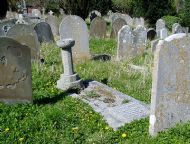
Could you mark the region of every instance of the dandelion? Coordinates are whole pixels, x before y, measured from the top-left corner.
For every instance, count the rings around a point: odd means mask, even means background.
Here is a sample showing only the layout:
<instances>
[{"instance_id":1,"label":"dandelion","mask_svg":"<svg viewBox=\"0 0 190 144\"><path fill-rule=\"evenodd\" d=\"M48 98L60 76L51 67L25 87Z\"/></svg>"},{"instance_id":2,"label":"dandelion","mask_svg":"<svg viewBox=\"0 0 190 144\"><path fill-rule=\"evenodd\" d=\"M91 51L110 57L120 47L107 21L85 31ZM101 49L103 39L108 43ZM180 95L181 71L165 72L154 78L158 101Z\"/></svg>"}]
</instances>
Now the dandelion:
<instances>
[{"instance_id":1,"label":"dandelion","mask_svg":"<svg viewBox=\"0 0 190 144\"><path fill-rule=\"evenodd\" d=\"M78 131L78 127L76 127L72 128L73 133L74 132L77 132Z\"/></svg>"},{"instance_id":2,"label":"dandelion","mask_svg":"<svg viewBox=\"0 0 190 144\"><path fill-rule=\"evenodd\" d=\"M23 138L19 138L19 141L23 141L25 139Z\"/></svg>"},{"instance_id":3,"label":"dandelion","mask_svg":"<svg viewBox=\"0 0 190 144\"><path fill-rule=\"evenodd\" d=\"M128 134L124 133L122 134L122 138L126 138L128 136L126 135Z\"/></svg>"},{"instance_id":4,"label":"dandelion","mask_svg":"<svg viewBox=\"0 0 190 144\"><path fill-rule=\"evenodd\" d=\"M5 132L8 132L9 130L9 128L7 128L6 127Z\"/></svg>"}]
</instances>

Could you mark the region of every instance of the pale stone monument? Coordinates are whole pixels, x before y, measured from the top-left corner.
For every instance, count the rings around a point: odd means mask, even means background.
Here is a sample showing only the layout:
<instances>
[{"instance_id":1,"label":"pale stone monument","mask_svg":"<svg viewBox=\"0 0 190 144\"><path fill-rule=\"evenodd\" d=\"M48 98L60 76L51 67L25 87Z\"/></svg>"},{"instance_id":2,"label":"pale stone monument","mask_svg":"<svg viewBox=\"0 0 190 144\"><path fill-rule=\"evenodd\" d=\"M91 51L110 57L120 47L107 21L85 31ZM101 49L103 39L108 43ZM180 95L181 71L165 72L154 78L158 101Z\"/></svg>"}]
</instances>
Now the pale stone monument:
<instances>
[{"instance_id":1,"label":"pale stone monument","mask_svg":"<svg viewBox=\"0 0 190 144\"><path fill-rule=\"evenodd\" d=\"M61 39L65 39L72 38L75 40L75 45L72 50L73 51L73 55L74 59L89 59L90 57L89 42L89 38L88 29L86 24L84 20L81 18L77 16L73 15L68 15L70 16L65 17L62 21L59 28L59 31Z\"/></svg>"},{"instance_id":2,"label":"pale stone monument","mask_svg":"<svg viewBox=\"0 0 190 144\"><path fill-rule=\"evenodd\" d=\"M119 30L125 25L127 25L126 21L125 20L121 18L117 18L113 23L112 25L112 29L111 33L110 38L117 38Z\"/></svg>"},{"instance_id":3,"label":"pale stone monument","mask_svg":"<svg viewBox=\"0 0 190 144\"><path fill-rule=\"evenodd\" d=\"M61 74L61 76L60 80L57 81L57 88L61 89L62 90L66 90L75 88L79 88L80 89L82 85L82 81L78 76L75 72L74 74L73 65L72 52L72 48L75 44L75 41L72 39L63 39L59 41L58 40L57 44L60 49L61 47L62 63L63 61L64 70L64 74Z\"/></svg>"},{"instance_id":4,"label":"pale stone monument","mask_svg":"<svg viewBox=\"0 0 190 144\"><path fill-rule=\"evenodd\" d=\"M168 37L168 30L165 28L164 28L160 30L160 39L166 39L164 38Z\"/></svg>"},{"instance_id":5,"label":"pale stone monument","mask_svg":"<svg viewBox=\"0 0 190 144\"><path fill-rule=\"evenodd\" d=\"M59 26L57 20L58 19L54 16L52 15L49 15L45 20L50 26L54 36L58 36L59 34L59 27L58 29Z\"/></svg>"},{"instance_id":6,"label":"pale stone monument","mask_svg":"<svg viewBox=\"0 0 190 144\"><path fill-rule=\"evenodd\" d=\"M15 103L23 103L32 102L32 84L31 65L31 58L30 49L26 46L22 45L16 41L10 38L4 37L0 37L0 101L6 103L10 104Z\"/></svg>"},{"instance_id":7,"label":"pale stone monument","mask_svg":"<svg viewBox=\"0 0 190 144\"><path fill-rule=\"evenodd\" d=\"M107 26L106 22L103 18L99 17L97 17L93 19L90 25L90 35L91 37L100 38L105 38L106 36L106 32Z\"/></svg>"},{"instance_id":8,"label":"pale stone monument","mask_svg":"<svg viewBox=\"0 0 190 144\"><path fill-rule=\"evenodd\" d=\"M23 15L21 14L17 15L19 16L17 22L16 20L16 24L29 24L23 19Z\"/></svg>"},{"instance_id":9,"label":"pale stone monument","mask_svg":"<svg viewBox=\"0 0 190 144\"><path fill-rule=\"evenodd\" d=\"M28 46L29 48L30 46L31 51L31 55L32 59L38 59L39 57L40 47L40 43L39 43L37 35L35 31L32 27L33 26L22 24L18 24L16 25L9 29L9 30L6 35L8 37L12 38L17 41L24 45Z\"/></svg>"},{"instance_id":10,"label":"pale stone monument","mask_svg":"<svg viewBox=\"0 0 190 144\"><path fill-rule=\"evenodd\" d=\"M117 54L117 59L118 61L121 60L131 57L131 56L135 55L136 51L135 53L135 48L133 46L133 41L134 37L132 29L131 30L130 26L126 25L122 27L118 33L118 39Z\"/></svg>"},{"instance_id":11,"label":"pale stone monument","mask_svg":"<svg viewBox=\"0 0 190 144\"><path fill-rule=\"evenodd\" d=\"M172 26L172 33L174 34L181 33L185 33L182 26L178 23L174 23Z\"/></svg>"},{"instance_id":12,"label":"pale stone monument","mask_svg":"<svg viewBox=\"0 0 190 144\"><path fill-rule=\"evenodd\" d=\"M160 33L161 29L162 29L166 28L165 23L166 22L162 19L158 19L160 20L157 20L156 24L156 28L157 36L160 37Z\"/></svg>"},{"instance_id":13,"label":"pale stone monument","mask_svg":"<svg viewBox=\"0 0 190 144\"><path fill-rule=\"evenodd\" d=\"M149 131L150 135L154 136L158 133L168 128L174 127L178 123L182 123L186 122L190 120L190 62L190 38L187 34L181 33L179 34L175 34L168 37L164 40L159 41L155 54L154 58L153 81L152 90L151 105L150 124Z\"/></svg>"}]
</instances>

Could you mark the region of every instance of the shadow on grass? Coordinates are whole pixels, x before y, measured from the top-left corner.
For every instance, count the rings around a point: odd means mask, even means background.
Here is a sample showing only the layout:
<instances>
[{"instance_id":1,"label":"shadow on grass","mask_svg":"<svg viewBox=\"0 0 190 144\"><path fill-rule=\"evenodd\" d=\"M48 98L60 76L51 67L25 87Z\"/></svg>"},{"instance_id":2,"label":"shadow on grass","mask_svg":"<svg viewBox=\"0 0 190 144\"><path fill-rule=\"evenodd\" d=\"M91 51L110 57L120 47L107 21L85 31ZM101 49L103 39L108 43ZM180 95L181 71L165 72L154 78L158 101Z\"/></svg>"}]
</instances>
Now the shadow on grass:
<instances>
[{"instance_id":1,"label":"shadow on grass","mask_svg":"<svg viewBox=\"0 0 190 144\"><path fill-rule=\"evenodd\" d=\"M79 90L75 89L73 90L68 90L57 95L49 97L45 97L40 99L35 99L33 102L33 104L42 105L50 104L54 104L59 101L62 100L67 96L74 93L79 93Z\"/></svg>"}]
</instances>

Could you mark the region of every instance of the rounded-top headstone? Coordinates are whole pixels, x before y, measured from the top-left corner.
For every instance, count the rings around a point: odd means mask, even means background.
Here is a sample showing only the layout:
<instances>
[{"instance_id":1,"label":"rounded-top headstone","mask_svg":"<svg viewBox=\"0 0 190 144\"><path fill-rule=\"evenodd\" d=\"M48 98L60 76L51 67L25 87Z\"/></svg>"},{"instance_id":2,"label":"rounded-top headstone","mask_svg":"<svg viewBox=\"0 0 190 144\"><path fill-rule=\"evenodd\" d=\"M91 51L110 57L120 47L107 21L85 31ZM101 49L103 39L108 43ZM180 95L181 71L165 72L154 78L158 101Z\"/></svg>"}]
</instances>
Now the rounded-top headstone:
<instances>
[{"instance_id":1,"label":"rounded-top headstone","mask_svg":"<svg viewBox=\"0 0 190 144\"><path fill-rule=\"evenodd\" d=\"M41 22L37 24L36 24L34 28L35 32L36 31L38 38L38 39L40 43L45 42L51 42L49 43L54 42L54 39L53 34L51 28L49 24L45 22Z\"/></svg>"},{"instance_id":2,"label":"rounded-top headstone","mask_svg":"<svg viewBox=\"0 0 190 144\"><path fill-rule=\"evenodd\" d=\"M50 15L44 20L50 25L50 26L54 36L55 36L59 35L59 31L58 26L59 28L58 22L58 18L54 17L56 16Z\"/></svg>"},{"instance_id":3,"label":"rounded-top headstone","mask_svg":"<svg viewBox=\"0 0 190 144\"><path fill-rule=\"evenodd\" d=\"M75 45L72 50L73 51L73 55L74 59L83 59L90 58L89 42L89 38L88 29L86 24L84 20L78 16L72 15L68 15L70 16L65 17L62 21L59 28L60 38L62 39L66 39L71 38L75 40Z\"/></svg>"},{"instance_id":4,"label":"rounded-top headstone","mask_svg":"<svg viewBox=\"0 0 190 144\"><path fill-rule=\"evenodd\" d=\"M126 21L124 19L120 18L119 18L115 20L112 25L112 29L111 33L110 38L116 38L118 35L119 30L125 25L127 25Z\"/></svg>"},{"instance_id":5,"label":"rounded-top headstone","mask_svg":"<svg viewBox=\"0 0 190 144\"><path fill-rule=\"evenodd\" d=\"M178 23L174 23L172 26L172 33L175 34L180 33L184 33L182 26Z\"/></svg>"},{"instance_id":6,"label":"rounded-top headstone","mask_svg":"<svg viewBox=\"0 0 190 144\"><path fill-rule=\"evenodd\" d=\"M12 38L17 41L24 45L25 45L31 48L31 53L32 59L38 59L39 57L39 50L40 46L37 35L34 29L29 25L22 24L18 24L16 25L9 29L9 30L6 35L8 37Z\"/></svg>"},{"instance_id":7,"label":"rounded-top headstone","mask_svg":"<svg viewBox=\"0 0 190 144\"><path fill-rule=\"evenodd\" d=\"M156 28L157 36L160 37L160 30L166 28L165 21L162 19L158 19L160 20L157 20L156 24Z\"/></svg>"},{"instance_id":8,"label":"rounded-top headstone","mask_svg":"<svg viewBox=\"0 0 190 144\"><path fill-rule=\"evenodd\" d=\"M149 28L147 32L147 39L151 40L155 39L156 35L156 30L155 32L154 28Z\"/></svg>"},{"instance_id":9,"label":"rounded-top headstone","mask_svg":"<svg viewBox=\"0 0 190 144\"><path fill-rule=\"evenodd\" d=\"M103 18L99 17L97 17L91 22L90 27L90 36L92 37L101 38L105 38L106 36L106 26L107 26L106 22Z\"/></svg>"}]
</instances>

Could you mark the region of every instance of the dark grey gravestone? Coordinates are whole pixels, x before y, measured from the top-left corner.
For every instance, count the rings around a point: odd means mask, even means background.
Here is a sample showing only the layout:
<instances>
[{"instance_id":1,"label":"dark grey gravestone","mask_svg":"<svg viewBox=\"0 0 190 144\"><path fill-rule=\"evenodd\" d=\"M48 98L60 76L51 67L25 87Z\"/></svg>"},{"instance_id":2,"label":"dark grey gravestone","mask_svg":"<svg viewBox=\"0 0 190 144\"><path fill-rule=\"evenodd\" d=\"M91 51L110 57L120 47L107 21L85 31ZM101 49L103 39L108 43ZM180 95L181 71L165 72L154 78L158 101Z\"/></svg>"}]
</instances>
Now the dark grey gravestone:
<instances>
[{"instance_id":1,"label":"dark grey gravestone","mask_svg":"<svg viewBox=\"0 0 190 144\"><path fill-rule=\"evenodd\" d=\"M154 40L156 36L156 30L155 32L154 28L149 28L147 32L147 39L150 40Z\"/></svg>"},{"instance_id":2,"label":"dark grey gravestone","mask_svg":"<svg viewBox=\"0 0 190 144\"><path fill-rule=\"evenodd\" d=\"M62 21L60 25L59 31L61 40L62 39L66 39L71 38L75 40L75 45L72 50L73 50L73 55L74 59L88 59L90 58L89 41L89 37L88 30L87 26L85 22L82 18L79 17L74 15L70 15L70 16L65 17Z\"/></svg>"},{"instance_id":3,"label":"dark grey gravestone","mask_svg":"<svg viewBox=\"0 0 190 144\"><path fill-rule=\"evenodd\" d=\"M115 20L112 25L112 29L111 33L110 38L117 38L119 30L125 25L127 25L126 21L124 19L120 18L119 18Z\"/></svg>"},{"instance_id":4,"label":"dark grey gravestone","mask_svg":"<svg viewBox=\"0 0 190 144\"><path fill-rule=\"evenodd\" d=\"M45 22L41 22L37 24L36 24L34 28L35 32L36 31L38 38L38 39L40 43L45 42L51 43L54 42L54 38L51 28L49 24Z\"/></svg>"},{"instance_id":5,"label":"dark grey gravestone","mask_svg":"<svg viewBox=\"0 0 190 144\"><path fill-rule=\"evenodd\" d=\"M31 48L31 55L32 59L37 59L39 58L39 54L40 46L37 35L35 31L32 27L33 26L22 24L18 24L9 29L9 31L8 31L6 36L12 38L17 41L24 45L25 45Z\"/></svg>"},{"instance_id":6,"label":"dark grey gravestone","mask_svg":"<svg viewBox=\"0 0 190 144\"><path fill-rule=\"evenodd\" d=\"M53 15L49 15L45 20L50 26L53 34L54 36L58 36L59 34L59 29L58 18L57 18L54 16Z\"/></svg>"},{"instance_id":7,"label":"dark grey gravestone","mask_svg":"<svg viewBox=\"0 0 190 144\"><path fill-rule=\"evenodd\" d=\"M30 50L31 49L26 46L22 45L16 41L10 38L4 37L0 37L0 101L6 103L10 104L11 103L21 103L32 102L32 84L31 65L31 55Z\"/></svg>"},{"instance_id":8,"label":"dark grey gravestone","mask_svg":"<svg viewBox=\"0 0 190 144\"><path fill-rule=\"evenodd\" d=\"M106 26L107 28L106 22L103 18L99 17L96 17L96 19L95 17L91 23L90 28L90 35L91 37L100 38L105 38L106 36Z\"/></svg>"}]
</instances>

